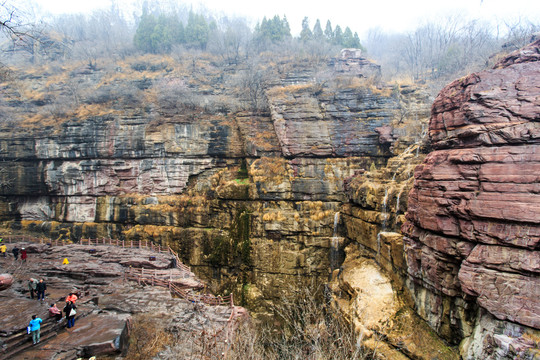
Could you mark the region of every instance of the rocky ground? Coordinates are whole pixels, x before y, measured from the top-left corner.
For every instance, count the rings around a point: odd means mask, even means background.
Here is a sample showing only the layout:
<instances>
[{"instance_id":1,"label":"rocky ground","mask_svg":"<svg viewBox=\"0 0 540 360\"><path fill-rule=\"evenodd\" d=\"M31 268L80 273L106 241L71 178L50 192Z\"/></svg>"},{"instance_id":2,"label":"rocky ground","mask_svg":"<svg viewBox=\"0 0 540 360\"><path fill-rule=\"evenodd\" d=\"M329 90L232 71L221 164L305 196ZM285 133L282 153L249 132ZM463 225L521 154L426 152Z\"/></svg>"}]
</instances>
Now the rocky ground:
<instances>
[{"instance_id":1,"label":"rocky ground","mask_svg":"<svg viewBox=\"0 0 540 360\"><path fill-rule=\"evenodd\" d=\"M227 306L208 306L173 297L166 287L146 286L125 279L124 272L128 269L170 269L173 263L171 255L153 252L146 249L80 245L50 246L45 244L17 243L19 248L26 247L29 259L24 263L11 257L0 257L0 273L10 273L14 278L14 284L8 289L0 292L0 333L1 359L72 359L106 354L119 356L126 351L130 319L134 316L144 314L152 318L163 318L164 328L181 328L184 332L226 328L233 310ZM55 301L59 308L63 309L65 297L70 291L77 291L82 295L78 302L78 313L75 327L68 329L64 327L65 320L58 324L48 317L48 306ZM39 345L33 347L25 329L33 313L44 319L41 335L42 340ZM201 284L192 273L171 268L171 277L177 285L187 288L199 288ZM46 300L42 302L30 299L28 283L30 277L42 279L47 283ZM62 265L66 257L70 264ZM8 244L9 251L14 245Z\"/></svg>"}]
</instances>

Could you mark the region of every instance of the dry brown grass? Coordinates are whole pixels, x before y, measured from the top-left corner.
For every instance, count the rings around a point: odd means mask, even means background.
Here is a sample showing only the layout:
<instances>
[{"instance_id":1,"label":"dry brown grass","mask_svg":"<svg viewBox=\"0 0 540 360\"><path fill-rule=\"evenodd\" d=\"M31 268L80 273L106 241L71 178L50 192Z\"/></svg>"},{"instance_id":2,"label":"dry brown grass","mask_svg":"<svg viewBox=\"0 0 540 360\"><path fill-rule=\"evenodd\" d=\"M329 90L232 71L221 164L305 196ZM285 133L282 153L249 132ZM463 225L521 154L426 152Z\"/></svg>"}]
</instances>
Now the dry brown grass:
<instances>
[{"instance_id":1,"label":"dry brown grass","mask_svg":"<svg viewBox=\"0 0 540 360\"><path fill-rule=\"evenodd\" d=\"M270 88L267 93L270 98L284 99L290 96L290 94L293 94L301 92L311 91L317 85L313 84L295 84L287 86Z\"/></svg>"},{"instance_id":2,"label":"dry brown grass","mask_svg":"<svg viewBox=\"0 0 540 360\"><path fill-rule=\"evenodd\" d=\"M171 342L172 337L170 333L166 332L159 323L161 320L149 315L142 314L135 317L131 325L131 329L129 343L129 348L126 357L127 359L140 360L148 360L152 359Z\"/></svg>"},{"instance_id":3,"label":"dry brown grass","mask_svg":"<svg viewBox=\"0 0 540 360\"><path fill-rule=\"evenodd\" d=\"M45 87L52 87L50 86L62 84L66 82L70 79L69 73L66 71L61 73L52 75L48 77L45 83Z\"/></svg>"},{"instance_id":4,"label":"dry brown grass","mask_svg":"<svg viewBox=\"0 0 540 360\"><path fill-rule=\"evenodd\" d=\"M52 117L48 117L43 114L33 114L29 116L25 118L24 118L20 125L21 127L26 128L32 128L38 126L50 126L55 124L56 120Z\"/></svg>"},{"instance_id":5,"label":"dry brown grass","mask_svg":"<svg viewBox=\"0 0 540 360\"><path fill-rule=\"evenodd\" d=\"M93 116L102 116L109 115L115 113L115 111L106 105L102 104L82 104L73 112L73 116L79 119L82 119Z\"/></svg>"},{"instance_id":6,"label":"dry brown grass","mask_svg":"<svg viewBox=\"0 0 540 360\"><path fill-rule=\"evenodd\" d=\"M262 157L252 163L249 173L253 175L254 182L264 182L277 184L281 183L288 174L289 174L290 170L286 159L280 158L274 158Z\"/></svg>"},{"instance_id":7,"label":"dry brown grass","mask_svg":"<svg viewBox=\"0 0 540 360\"><path fill-rule=\"evenodd\" d=\"M337 89L360 90L367 89L371 91L372 93L383 96L391 96L392 92L392 88L388 86L382 86L373 78L364 78L349 76L343 76L334 78L333 84Z\"/></svg>"}]
</instances>

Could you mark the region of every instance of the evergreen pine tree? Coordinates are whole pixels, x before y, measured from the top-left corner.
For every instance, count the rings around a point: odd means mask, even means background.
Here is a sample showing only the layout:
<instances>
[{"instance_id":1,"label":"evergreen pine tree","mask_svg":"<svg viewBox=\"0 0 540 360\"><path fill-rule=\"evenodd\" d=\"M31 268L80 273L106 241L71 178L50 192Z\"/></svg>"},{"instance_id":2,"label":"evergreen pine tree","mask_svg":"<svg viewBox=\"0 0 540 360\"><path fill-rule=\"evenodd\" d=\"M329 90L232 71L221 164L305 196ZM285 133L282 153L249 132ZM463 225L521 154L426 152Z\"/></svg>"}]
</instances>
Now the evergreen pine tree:
<instances>
[{"instance_id":1,"label":"evergreen pine tree","mask_svg":"<svg viewBox=\"0 0 540 360\"><path fill-rule=\"evenodd\" d=\"M282 39L289 38L291 37L290 25L285 15L284 16L282 22Z\"/></svg>"},{"instance_id":2,"label":"evergreen pine tree","mask_svg":"<svg viewBox=\"0 0 540 360\"><path fill-rule=\"evenodd\" d=\"M354 47L354 41L353 34L350 28L348 27L347 26L343 34L343 38L341 44L342 46L346 48L350 48Z\"/></svg>"},{"instance_id":3,"label":"evergreen pine tree","mask_svg":"<svg viewBox=\"0 0 540 360\"><path fill-rule=\"evenodd\" d=\"M330 20L327 20L326 26L324 32L325 38L329 41L333 41L333 38L334 34L332 28L332 26Z\"/></svg>"},{"instance_id":4,"label":"evergreen pine tree","mask_svg":"<svg viewBox=\"0 0 540 360\"><path fill-rule=\"evenodd\" d=\"M366 50L361 44L359 37L357 33L358 32L355 32L353 37L354 43L354 47L360 49L365 52Z\"/></svg>"},{"instance_id":5,"label":"evergreen pine tree","mask_svg":"<svg viewBox=\"0 0 540 360\"><path fill-rule=\"evenodd\" d=\"M261 23L256 26L254 31L256 40L257 39L260 41L268 41L277 42L282 41L286 38L291 37L289 24L285 16L282 20L277 14L272 19L268 20L265 16Z\"/></svg>"},{"instance_id":6,"label":"evergreen pine tree","mask_svg":"<svg viewBox=\"0 0 540 360\"><path fill-rule=\"evenodd\" d=\"M343 40L343 33L341 27L338 25L336 25L334 32L333 39L333 43L337 45L342 46Z\"/></svg>"},{"instance_id":7,"label":"evergreen pine tree","mask_svg":"<svg viewBox=\"0 0 540 360\"><path fill-rule=\"evenodd\" d=\"M205 49L208 42L210 30L209 26L205 19L203 15L199 15L194 13L190 11L187 24L185 30L185 41L188 46L202 49L203 50Z\"/></svg>"},{"instance_id":8,"label":"evergreen pine tree","mask_svg":"<svg viewBox=\"0 0 540 360\"><path fill-rule=\"evenodd\" d=\"M145 52L156 52L157 50L153 41L155 40L155 36L153 36L154 30L157 24L157 20L154 15L150 14L145 10L141 18L135 33L134 38L134 43L135 47Z\"/></svg>"},{"instance_id":9,"label":"evergreen pine tree","mask_svg":"<svg viewBox=\"0 0 540 360\"><path fill-rule=\"evenodd\" d=\"M317 19L313 29L313 38L317 40L319 40L323 39L324 35L322 29L321 24L319 19Z\"/></svg>"},{"instance_id":10,"label":"evergreen pine tree","mask_svg":"<svg viewBox=\"0 0 540 360\"><path fill-rule=\"evenodd\" d=\"M307 41L312 39L313 38L313 34L310 28L309 27L309 21L308 17L304 17L304 18L302 21L302 29L300 33L300 39L303 41Z\"/></svg>"},{"instance_id":11,"label":"evergreen pine tree","mask_svg":"<svg viewBox=\"0 0 540 360\"><path fill-rule=\"evenodd\" d=\"M279 16L275 15L270 22L270 26L269 31L270 39L275 42L281 40L282 38L282 22Z\"/></svg>"}]
</instances>

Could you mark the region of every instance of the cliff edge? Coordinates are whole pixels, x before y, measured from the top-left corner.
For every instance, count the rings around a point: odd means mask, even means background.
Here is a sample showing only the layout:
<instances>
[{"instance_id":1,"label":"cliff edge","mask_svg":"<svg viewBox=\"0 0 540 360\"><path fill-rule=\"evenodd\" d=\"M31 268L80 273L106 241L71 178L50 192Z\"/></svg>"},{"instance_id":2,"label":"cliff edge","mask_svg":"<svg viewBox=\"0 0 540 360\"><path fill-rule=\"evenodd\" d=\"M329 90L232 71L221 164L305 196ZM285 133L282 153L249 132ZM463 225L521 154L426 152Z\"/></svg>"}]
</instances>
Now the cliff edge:
<instances>
[{"instance_id":1,"label":"cliff edge","mask_svg":"<svg viewBox=\"0 0 540 360\"><path fill-rule=\"evenodd\" d=\"M434 149L416 169L414 185L409 195L407 220L403 227L409 284L418 312L439 332L451 340L463 339L460 344L462 356L467 359L493 359L534 358L539 355L538 340L540 325L540 192L540 40L499 60L493 69L473 74L452 82L442 90L433 104L429 130L429 135Z\"/></svg>"}]
</instances>

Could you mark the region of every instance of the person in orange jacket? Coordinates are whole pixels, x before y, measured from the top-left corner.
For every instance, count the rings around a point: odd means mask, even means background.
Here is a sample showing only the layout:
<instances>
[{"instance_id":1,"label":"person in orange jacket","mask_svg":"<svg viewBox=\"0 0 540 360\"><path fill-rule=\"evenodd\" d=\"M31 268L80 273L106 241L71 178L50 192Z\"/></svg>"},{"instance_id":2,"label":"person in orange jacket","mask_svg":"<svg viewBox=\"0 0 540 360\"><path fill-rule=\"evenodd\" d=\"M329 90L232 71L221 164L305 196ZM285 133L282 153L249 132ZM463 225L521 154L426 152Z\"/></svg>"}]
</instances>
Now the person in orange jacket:
<instances>
[{"instance_id":1,"label":"person in orange jacket","mask_svg":"<svg viewBox=\"0 0 540 360\"><path fill-rule=\"evenodd\" d=\"M73 292L72 292L66 297L65 301L68 302L72 302L74 305L77 299L78 299L77 295Z\"/></svg>"}]
</instances>

